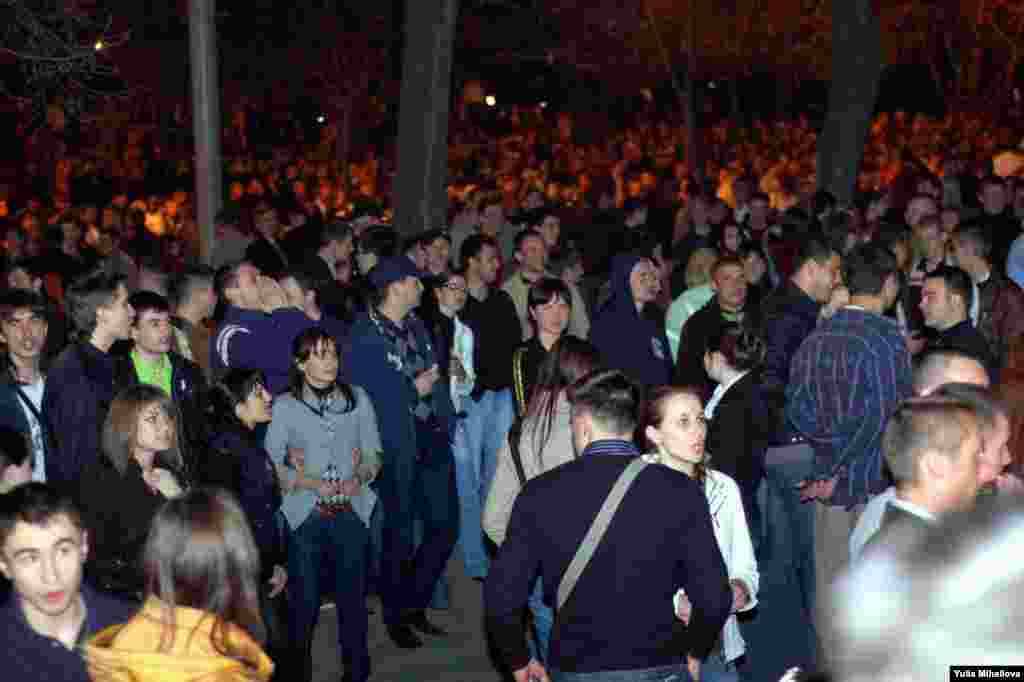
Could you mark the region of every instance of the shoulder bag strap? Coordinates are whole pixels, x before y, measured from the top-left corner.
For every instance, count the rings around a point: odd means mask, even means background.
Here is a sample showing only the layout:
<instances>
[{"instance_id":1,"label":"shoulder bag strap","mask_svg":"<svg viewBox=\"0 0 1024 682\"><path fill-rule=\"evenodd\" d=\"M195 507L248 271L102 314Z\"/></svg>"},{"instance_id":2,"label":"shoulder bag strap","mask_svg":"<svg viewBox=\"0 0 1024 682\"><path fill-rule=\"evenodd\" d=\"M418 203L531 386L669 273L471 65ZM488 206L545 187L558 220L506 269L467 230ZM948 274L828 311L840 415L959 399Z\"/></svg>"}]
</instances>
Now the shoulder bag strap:
<instances>
[{"instance_id":1,"label":"shoulder bag strap","mask_svg":"<svg viewBox=\"0 0 1024 682\"><path fill-rule=\"evenodd\" d=\"M557 597L557 607L559 611L565 604L603 537L613 517L629 488L639 473L648 465L642 457L636 457L624 470L616 481L585 536L558 586Z\"/></svg>"}]
</instances>

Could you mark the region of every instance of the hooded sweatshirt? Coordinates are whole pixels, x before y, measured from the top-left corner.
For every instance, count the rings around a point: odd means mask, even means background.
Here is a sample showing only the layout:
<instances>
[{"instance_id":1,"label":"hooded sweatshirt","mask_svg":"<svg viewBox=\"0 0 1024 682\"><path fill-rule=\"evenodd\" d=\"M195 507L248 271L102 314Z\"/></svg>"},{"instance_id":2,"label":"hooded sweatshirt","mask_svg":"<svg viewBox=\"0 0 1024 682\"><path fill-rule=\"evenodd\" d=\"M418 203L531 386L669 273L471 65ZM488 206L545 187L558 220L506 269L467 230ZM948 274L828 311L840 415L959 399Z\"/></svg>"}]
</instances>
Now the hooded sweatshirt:
<instances>
[{"instance_id":1,"label":"hooded sweatshirt","mask_svg":"<svg viewBox=\"0 0 1024 682\"><path fill-rule=\"evenodd\" d=\"M146 602L139 613L124 625L111 626L97 634L84 647L85 658L93 682L187 682L198 680L206 682L268 681L275 667L257 642L238 626L228 625L227 644L233 655L229 656L217 651L212 642L215 619L212 614L196 609L181 607L175 609L174 637L166 651L161 648L164 631L163 615L164 605L152 596Z\"/></svg>"},{"instance_id":2,"label":"hooded sweatshirt","mask_svg":"<svg viewBox=\"0 0 1024 682\"><path fill-rule=\"evenodd\" d=\"M670 383L673 371L673 363L663 326L641 314L634 303L630 283L630 275L642 257L635 254L620 254L613 260L611 276L611 297L605 306L596 316L591 329L590 340L599 351L608 366L618 369L643 386L656 386Z\"/></svg>"}]
</instances>

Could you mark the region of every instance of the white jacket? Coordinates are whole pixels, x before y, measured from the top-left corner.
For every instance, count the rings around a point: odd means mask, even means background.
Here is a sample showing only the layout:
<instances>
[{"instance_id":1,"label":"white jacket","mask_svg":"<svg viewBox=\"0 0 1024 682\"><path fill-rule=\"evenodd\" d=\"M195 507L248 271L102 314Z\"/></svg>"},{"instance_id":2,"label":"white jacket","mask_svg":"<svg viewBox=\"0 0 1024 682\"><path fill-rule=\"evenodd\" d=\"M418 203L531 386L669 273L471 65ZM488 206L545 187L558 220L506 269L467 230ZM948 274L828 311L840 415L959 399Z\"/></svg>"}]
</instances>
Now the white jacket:
<instances>
[{"instance_id":1,"label":"white jacket","mask_svg":"<svg viewBox=\"0 0 1024 682\"><path fill-rule=\"evenodd\" d=\"M453 375L450 380L450 389L452 401L456 412L461 410L462 400L471 394L475 383L475 371L473 363L474 351L474 338L472 330L455 315L452 355L459 359L466 373L466 380L460 383Z\"/></svg>"},{"instance_id":2,"label":"white jacket","mask_svg":"<svg viewBox=\"0 0 1024 682\"><path fill-rule=\"evenodd\" d=\"M756 606L759 583L759 572L738 486L732 478L720 472L709 469L705 481L705 490L713 523L713 528L727 571L730 581L737 580L743 583L749 591L749 601L742 611L747 611ZM735 612L727 618L722 634L724 658L730 662L742 656L745 651L745 642L740 632ZM674 597L674 608L678 611L678 600L686 594L680 589ZM656 455L652 460L657 461Z\"/></svg>"}]
</instances>

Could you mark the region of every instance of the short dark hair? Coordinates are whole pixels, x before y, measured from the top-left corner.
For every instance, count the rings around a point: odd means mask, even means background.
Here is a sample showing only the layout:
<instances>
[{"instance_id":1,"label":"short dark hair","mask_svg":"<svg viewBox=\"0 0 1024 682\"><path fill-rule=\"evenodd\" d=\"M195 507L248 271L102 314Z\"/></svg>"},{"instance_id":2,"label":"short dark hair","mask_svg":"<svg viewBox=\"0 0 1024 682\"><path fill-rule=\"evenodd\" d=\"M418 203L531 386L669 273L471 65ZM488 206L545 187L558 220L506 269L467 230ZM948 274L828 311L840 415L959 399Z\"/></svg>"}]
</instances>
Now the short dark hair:
<instances>
[{"instance_id":1,"label":"short dark hair","mask_svg":"<svg viewBox=\"0 0 1024 682\"><path fill-rule=\"evenodd\" d=\"M168 291L168 297L170 302L176 309L188 301L199 289L213 284L215 272L209 266L198 265L189 267L171 281Z\"/></svg>"},{"instance_id":2,"label":"short dark hair","mask_svg":"<svg viewBox=\"0 0 1024 682\"><path fill-rule=\"evenodd\" d=\"M756 333L736 324L730 324L720 333L715 344L707 350L721 352L731 367L741 371L753 370L763 364L767 351L766 343Z\"/></svg>"},{"instance_id":3,"label":"short dark hair","mask_svg":"<svg viewBox=\"0 0 1024 682\"><path fill-rule=\"evenodd\" d=\"M97 309L111 304L115 298L120 287L125 285L125 277L119 274L110 274L98 268L84 274L73 282L66 292L66 309L73 327L81 339L87 339L97 327Z\"/></svg>"},{"instance_id":4,"label":"short dark hair","mask_svg":"<svg viewBox=\"0 0 1024 682\"><path fill-rule=\"evenodd\" d=\"M840 255L842 251L822 236L808 236L800 240L798 250L793 262L793 272L799 271L807 262L812 261L819 265L826 265L834 255Z\"/></svg>"},{"instance_id":5,"label":"short dark hair","mask_svg":"<svg viewBox=\"0 0 1024 682\"><path fill-rule=\"evenodd\" d=\"M744 270L744 265L738 256L726 256L718 259L711 268L711 275L713 280L719 270L728 266L734 266Z\"/></svg>"},{"instance_id":6,"label":"short dark hair","mask_svg":"<svg viewBox=\"0 0 1024 682\"><path fill-rule=\"evenodd\" d=\"M943 265L925 275L925 279L941 279L945 284L948 293L959 295L965 306L965 311L969 311L972 305L973 297L973 284L971 278L965 271L958 267Z\"/></svg>"},{"instance_id":7,"label":"short dark hair","mask_svg":"<svg viewBox=\"0 0 1024 682\"><path fill-rule=\"evenodd\" d=\"M575 414L583 413L588 415L608 431L617 434L632 434L638 424L638 412L641 400L639 388L620 370L598 370L583 377L568 388L568 396Z\"/></svg>"},{"instance_id":8,"label":"short dark hair","mask_svg":"<svg viewBox=\"0 0 1024 682\"><path fill-rule=\"evenodd\" d=\"M333 221L324 226L320 233L319 245L321 248L335 241L343 241L353 236L353 232L350 224L343 221Z\"/></svg>"},{"instance_id":9,"label":"short dark hair","mask_svg":"<svg viewBox=\"0 0 1024 682\"><path fill-rule=\"evenodd\" d=\"M437 228L423 232L421 236L421 242L424 246L428 246L440 239L443 239L451 245L452 241L450 234L446 229Z\"/></svg>"},{"instance_id":10,"label":"short dark hair","mask_svg":"<svg viewBox=\"0 0 1024 682\"><path fill-rule=\"evenodd\" d=\"M22 466L32 455L32 448L30 444L29 434L6 425L0 425L0 474L9 466Z\"/></svg>"},{"instance_id":11,"label":"short dark hair","mask_svg":"<svg viewBox=\"0 0 1024 682\"><path fill-rule=\"evenodd\" d=\"M530 238L537 238L543 243L545 243L542 235L537 231L531 228L530 228L519 231L514 239L514 251L519 252L524 242Z\"/></svg>"},{"instance_id":12,"label":"short dark hair","mask_svg":"<svg viewBox=\"0 0 1024 682\"><path fill-rule=\"evenodd\" d=\"M84 528L80 512L73 500L50 485L38 482L29 482L15 488L11 491L0 496L0 549L4 545L19 522L31 525L46 526L55 516L66 515L75 527L79 529Z\"/></svg>"},{"instance_id":13,"label":"short dark hair","mask_svg":"<svg viewBox=\"0 0 1024 682\"><path fill-rule=\"evenodd\" d=\"M10 289L0 293L0 320L9 319L17 310L27 309L45 320L49 321L50 312L47 300L42 294L34 291L15 289Z\"/></svg>"},{"instance_id":14,"label":"short dark hair","mask_svg":"<svg viewBox=\"0 0 1024 682\"><path fill-rule=\"evenodd\" d=\"M377 226L363 233L358 240L358 250L365 253L372 253L380 259L395 256L398 245L398 234L393 228L386 226Z\"/></svg>"},{"instance_id":15,"label":"short dark hair","mask_svg":"<svg viewBox=\"0 0 1024 682\"><path fill-rule=\"evenodd\" d=\"M462 243L459 256L461 267L468 268L469 260L478 257L485 247L489 246L494 248L500 252L497 241L493 238L487 235L477 233L469 236Z\"/></svg>"},{"instance_id":16,"label":"short dark hair","mask_svg":"<svg viewBox=\"0 0 1024 682\"><path fill-rule=\"evenodd\" d=\"M531 309L535 307L549 303L556 297L561 297L571 308L572 304L572 298L571 293L567 285L559 279L551 277L543 277L531 285L528 291L527 298L527 310Z\"/></svg>"},{"instance_id":17,"label":"short dark hair","mask_svg":"<svg viewBox=\"0 0 1024 682\"><path fill-rule=\"evenodd\" d=\"M992 251L992 239L989 232L981 222L973 221L958 226L953 232L953 238L962 242L970 244L973 251L981 258L989 263Z\"/></svg>"},{"instance_id":18,"label":"short dark hair","mask_svg":"<svg viewBox=\"0 0 1024 682\"><path fill-rule=\"evenodd\" d=\"M844 280L851 295L860 295L877 296L881 293L889 277L897 274L897 264L895 256L890 250L880 244L870 243L856 246L844 256Z\"/></svg>"},{"instance_id":19,"label":"short dark hair","mask_svg":"<svg viewBox=\"0 0 1024 682\"><path fill-rule=\"evenodd\" d=\"M163 296L155 292L147 290L140 290L131 295L128 300L135 313L133 324L137 325L144 312L151 311L170 314L171 310L168 300Z\"/></svg>"},{"instance_id":20,"label":"short dark hair","mask_svg":"<svg viewBox=\"0 0 1024 682\"><path fill-rule=\"evenodd\" d=\"M7 261L2 258L3 266L1 272L5 281L10 274L15 272L22 271L26 273L31 279L43 279L46 273L43 265L39 258L35 258L26 256L12 261ZM10 228L16 231L18 228ZM21 235L20 230L17 234Z\"/></svg>"},{"instance_id":21,"label":"short dark hair","mask_svg":"<svg viewBox=\"0 0 1024 682\"><path fill-rule=\"evenodd\" d=\"M214 276L213 283L215 294L219 301L226 301L225 294L227 290L237 286L238 282L238 270L249 261L243 259L228 263L218 268Z\"/></svg>"},{"instance_id":22,"label":"short dark hair","mask_svg":"<svg viewBox=\"0 0 1024 682\"><path fill-rule=\"evenodd\" d=\"M978 185L978 190L979 194L984 192L985 189L989 186L997 186L1005 190L1005 183L1004 179L994 175L988 175L981 179Z\"/></svg>"}]
</instances>

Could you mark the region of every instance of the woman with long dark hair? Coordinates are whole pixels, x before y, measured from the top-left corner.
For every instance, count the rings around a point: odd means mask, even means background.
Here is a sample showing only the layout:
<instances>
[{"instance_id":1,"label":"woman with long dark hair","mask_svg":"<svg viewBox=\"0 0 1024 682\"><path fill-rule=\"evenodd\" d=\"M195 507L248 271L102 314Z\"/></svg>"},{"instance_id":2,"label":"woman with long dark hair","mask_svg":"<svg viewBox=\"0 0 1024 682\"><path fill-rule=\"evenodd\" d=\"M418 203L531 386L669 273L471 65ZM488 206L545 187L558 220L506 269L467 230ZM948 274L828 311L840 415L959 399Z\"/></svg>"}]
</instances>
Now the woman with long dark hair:
<instances>
[{"instance_id":1,"label":"woman with long dark hair","mask_svg":"<svg viewBox=\"0 0 1024 682\"><path fill-rule=\"evenodd\" d=\"M258 645L263 629L259 606L259 556L243 510L227 491L198 488L162 505L155 515L143 553L146 599L139 613L123 625L112 626L98 633L83 649L93 682L148 682L152 680L215 680L219 682L268 681L275 666Z\"/></svg>"},{"instance_id":2,"label":"woman with long dark hair","mask_svg":"<svg viewBox=\"0 0 1024 682\"><path fill-rule=\"evenodd\" d=\"M113 400L103 426L101 456L83 470L78 482L77 496L89 534L90 550L86 565L86 575L101 589L131 600L139 599L143 588L141 568L138 561L151 521L160 505L166 500L180 496L187 487L189 478L181 451L184 442L177 407L162 390L145 383L124 389Z\"/></svg>"},{"instance_id":3,"label":"woman with long dark hair","mask_svg":"<svg viewBox=\"0 0 1024 682\"><path fill-rule=\"evenodd\" d=\"M289 561L290 622L292 645L305 660L304 680L312 675L310 647L322 595L333 590L335 597L339 640L347 681L364 682L370 674L365 600L370 519L378 497L369 486L379 471L381 445L375 410L364 389L339 381L339 358L334 338L322 330L314 327L300 334L293 343L292 389L277 399L265 443L271 458L280 466L291 464L286 476L288 491L282 508L291 530ZM320 578L330 575L330 588Z\"/></svg>"},{"instance_id":4,"label":"woman with long dark hair","mask_svg":"<svg viewBox=\"0 0 1024 682\"><path fill-rule=\"evenodd\" d=\"M287 637L273 599L283 591L288 580L286 568L288 560L288 531L280 510L284 499L279 475L274 464L256 434L259 425L267 423L271 417L271 398L265 387L265 376L258 370L236 368L229 371L210 391L208 397L214 429L207 454L196 476L203 485L222 487L233 493L240 503L251 526L261 561L261 601L268 630L268 648L276 654L287 649Z\"/></svg>"},{"instance_id":5,"label":"woman with long dark hair","mask_svg":"<svg viewBox=\"0 0 1024 682\"><path fill-rule=\"evenodd\" d=\"M517 495L526 481L575 458L570 420L571 408L565 390L578 379L601 366L600 354L594 346L568 334L556 342L540 368L537 382L524 418L515 424L499 454L497 469L487 498L483 516L483 528L495 543L502 544ZM543 603L543 591L538 581L528 602L533 615L538 661L546 658L553 618L552 609Z\"/></svg>"}]
</instances>

